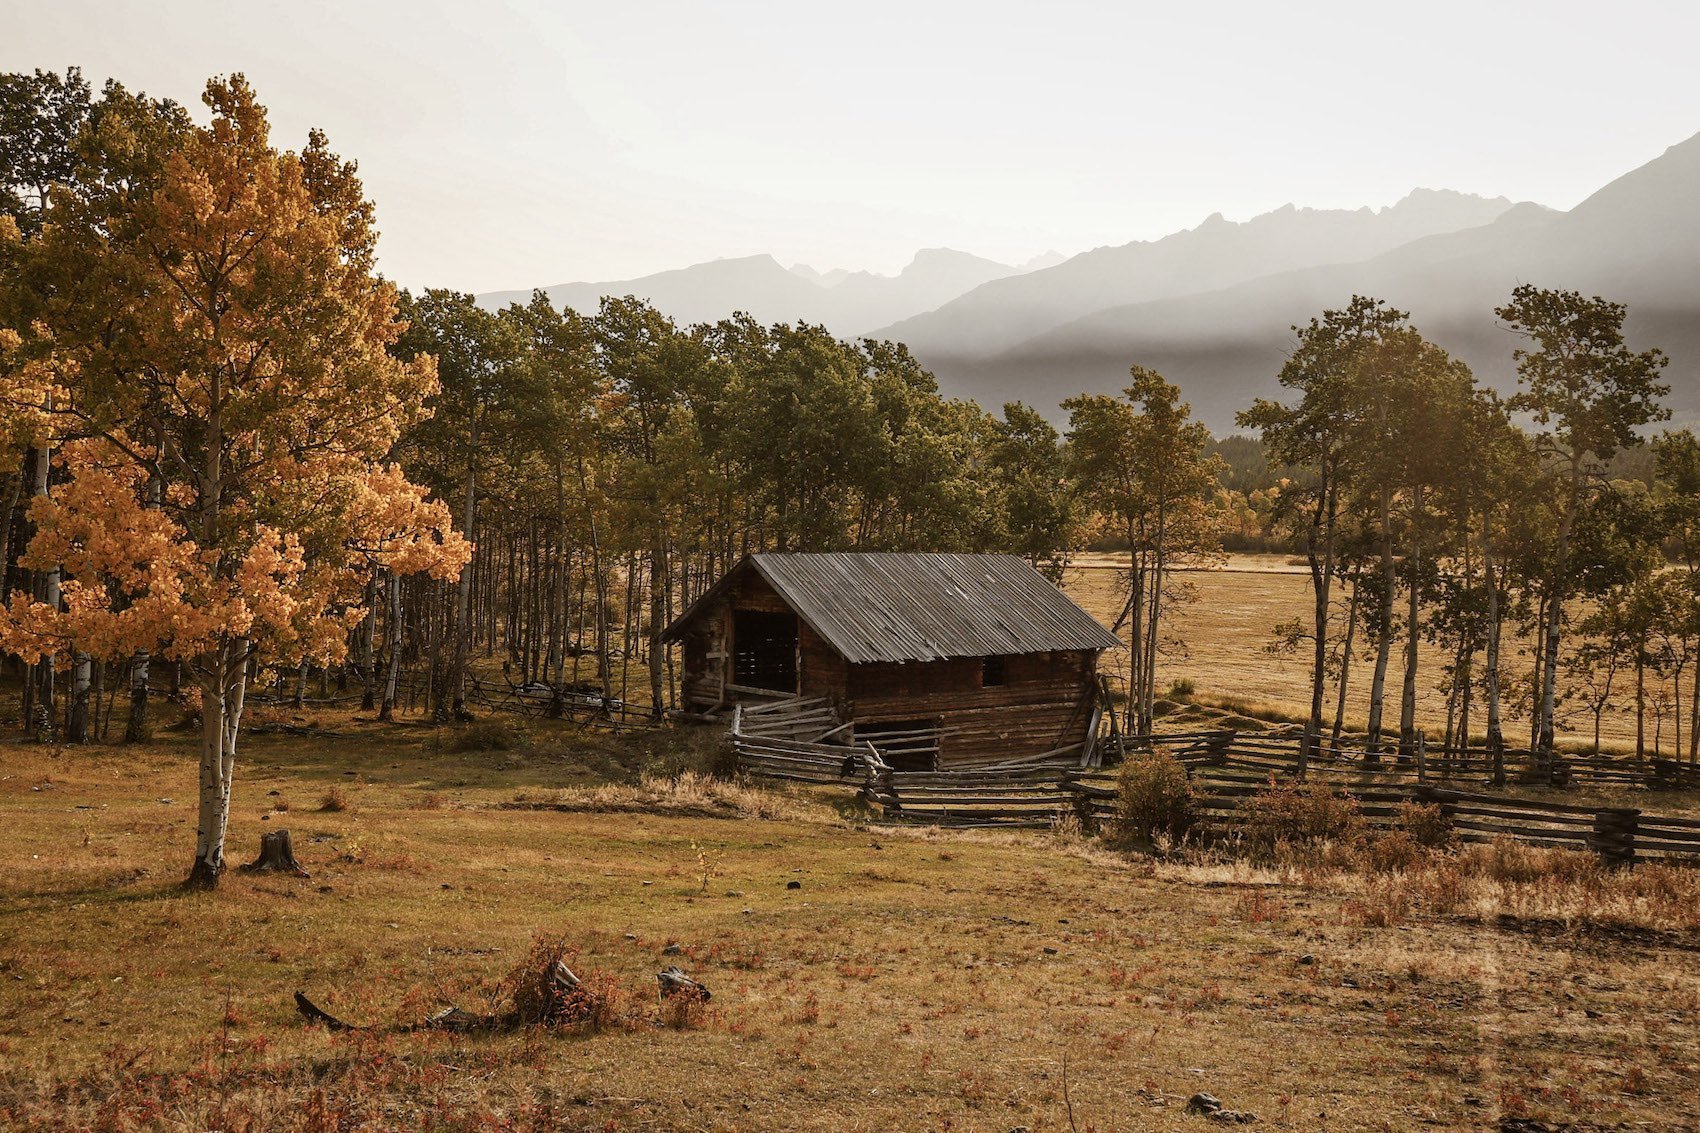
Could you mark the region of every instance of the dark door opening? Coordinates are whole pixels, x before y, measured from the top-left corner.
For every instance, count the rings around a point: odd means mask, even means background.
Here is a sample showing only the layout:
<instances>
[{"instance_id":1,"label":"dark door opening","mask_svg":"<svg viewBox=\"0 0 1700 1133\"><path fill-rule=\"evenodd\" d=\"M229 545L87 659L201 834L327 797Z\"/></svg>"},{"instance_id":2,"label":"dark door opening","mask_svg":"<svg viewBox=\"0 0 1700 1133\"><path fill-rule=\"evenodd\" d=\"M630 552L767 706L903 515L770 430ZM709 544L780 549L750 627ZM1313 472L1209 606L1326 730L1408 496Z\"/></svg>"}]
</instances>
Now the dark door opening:
<instances>
[{"instance_id":1,"label":"dark door opening","mask_svg":"<svg viewBox=\"0 0 1700 1133\"><path fill-rule=\"evenodd\" d=\"M733 610L733 684L788 693L798 692L797 650L798 634L796 617L789 613Z\"/></svg>"}]
</instances>

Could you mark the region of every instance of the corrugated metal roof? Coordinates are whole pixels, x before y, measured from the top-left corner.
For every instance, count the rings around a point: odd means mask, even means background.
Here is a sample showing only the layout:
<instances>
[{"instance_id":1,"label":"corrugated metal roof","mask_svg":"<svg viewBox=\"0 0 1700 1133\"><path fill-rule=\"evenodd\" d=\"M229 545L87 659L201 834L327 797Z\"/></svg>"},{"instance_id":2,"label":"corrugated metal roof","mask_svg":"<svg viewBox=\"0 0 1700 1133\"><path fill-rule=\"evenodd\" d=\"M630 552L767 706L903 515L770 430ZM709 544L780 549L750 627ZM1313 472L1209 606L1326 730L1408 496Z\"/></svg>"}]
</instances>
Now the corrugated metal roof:
<instances>
[{"instance_id":1,"label":"corrugated metal roof","mask_svg":"<svg viewBox=\"0 0 1700 1133\"><path fill-rule=\"evenodd\" d=\"M850 663L924 661L947 658L1117 647L1120 643L1111 633L1018 555L996 554L849 553L751 555L669 627L666 637L675 638L689 619L747 565L758 571L805 621Z\"/></svg>"}]
</instances>

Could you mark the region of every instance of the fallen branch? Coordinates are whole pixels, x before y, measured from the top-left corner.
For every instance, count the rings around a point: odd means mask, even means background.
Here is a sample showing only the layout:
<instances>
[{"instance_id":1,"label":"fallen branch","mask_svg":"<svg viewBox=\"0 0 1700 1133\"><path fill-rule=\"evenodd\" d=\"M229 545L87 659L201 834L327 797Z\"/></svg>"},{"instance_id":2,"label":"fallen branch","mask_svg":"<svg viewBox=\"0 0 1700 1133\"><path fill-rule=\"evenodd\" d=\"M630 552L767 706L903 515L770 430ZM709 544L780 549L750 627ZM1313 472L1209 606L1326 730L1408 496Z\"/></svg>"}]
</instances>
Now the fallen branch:
<instances>
[{"instance_id":1,"label":"fallen branch","mask_svg":"<svg viewBox=\"0 0 1700 1133\"><path fill-rule=\"evenodd\" d=\"M657 974L661 998L685 997L706 1003L711 999L711 994L707 988L689 977L676 966L670 966Z\"/></svg>"},{"instance_id":2,"label":"fallen branch","mask_svg":"<svg viewBox=\"0 0 1700 1133\"><path fill-rule=\"evenodd\" d=\"M353 1026L330 1014L316 1005L302 992L298 990L293 994L297 1009L310 1023L322 1025L332 1032L342 1032L367 1029Z\"/></svg>"}]
</instances>

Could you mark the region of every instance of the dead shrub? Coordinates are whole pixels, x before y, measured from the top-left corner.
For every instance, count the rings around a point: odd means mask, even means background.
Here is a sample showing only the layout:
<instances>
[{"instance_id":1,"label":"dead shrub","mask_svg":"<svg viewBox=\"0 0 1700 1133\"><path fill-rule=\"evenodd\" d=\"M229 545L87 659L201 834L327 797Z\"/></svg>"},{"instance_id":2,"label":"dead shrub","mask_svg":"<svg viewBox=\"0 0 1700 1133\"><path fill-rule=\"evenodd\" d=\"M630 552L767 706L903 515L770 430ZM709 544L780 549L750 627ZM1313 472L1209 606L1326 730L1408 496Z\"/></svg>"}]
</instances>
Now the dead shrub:
<instances>
[{"instance_id":1,"label":"dead shrub","mask_svg":"<svg viewBox=\"0 0 1700 1133\"><path fill-rule=\"evenodd\" d=\"M1172 846L1182 841L1196 820L1194 791L1185 769L1170 753L1161 751L1128 759L1117 775L1117 815L1122 839L1143 846L1154 846L1161 840Z\"/></svg>"},{"instance_id":2,"label":"dead shrub","mask_svg":"<svg viewBox=\"0 0 1700 1133\"><path fill-rule=\"evenodd\" d=\"M325 792L321 798L319 810L325 812L344 812L350 809L350 801L346 790L340 785L334 785Z\"/></svg>"},{"instance_id":3,"label":"dead shrub","mask_svg":"<svg viewBox=\"0 0 1700 1133\"><path fill-rule=\"evenodd\" d=\"M1252 796L1245 805L1245 841L1253 855L1266 858L1283 857L1295 852L1302 858L1329 847L1352 849L1363 841L1367 828L1357 801L1350 795L1321 784L1278 783L1272 778L1269 786Z\"/></svg>"},{"instance_id":4,"label":"dead shrub","mask_svg":"<svg viewBox=\"0 0 1700 1133\"><path fill-rule=\"evenodd\" d=\"M1381 873L1406 872L1420 865L1428 855L1428 849L1409 832L1401 829L1388 832L1369 841L1365 853L1367 864L1373 870Z\"/></svg>"},{"instance_id":5,"label":"dead shrub","mask_svg":"<svg viewBox=\"0 0 1700 1133\"><path fill-rule=\"evenodd\" d=\"M1424 804L1411 802L1399 804L1396 810L1395 825L1398 830L1404 832L1419 846L1434 849L1448 849L1456 843L1456 832L1441 806L1437 804Z\"/></svg>"},{"instance_id":6,"label":"dead shrub","mask_svg":"<svg viewBox=\"0 0 1700 1133\"><path fill-rule=\"evenodd\" d=\"M562 939L537 934L525 956L498 981L492 997L508 1020L523 1026L574 1026L593 1032L626 1025L628 1015L626 993L612 974L592 968L579 977L573 969L579 958ZM574 975L569 981L557 977L561 969Z\"/></svg>"},{"instance_id":7,"label":"dead shrub","mask_svg":"<svg viewBox=\"0 0 1700 1133\"><path fill-rule=\"evenodd\" d=\"M518 749L525 738L508 722L496 719L484 719L465 724L452 730L442 744L444 750L455 753L464 753L484 751L508 751Z\"/></svg>"}]
</instances>

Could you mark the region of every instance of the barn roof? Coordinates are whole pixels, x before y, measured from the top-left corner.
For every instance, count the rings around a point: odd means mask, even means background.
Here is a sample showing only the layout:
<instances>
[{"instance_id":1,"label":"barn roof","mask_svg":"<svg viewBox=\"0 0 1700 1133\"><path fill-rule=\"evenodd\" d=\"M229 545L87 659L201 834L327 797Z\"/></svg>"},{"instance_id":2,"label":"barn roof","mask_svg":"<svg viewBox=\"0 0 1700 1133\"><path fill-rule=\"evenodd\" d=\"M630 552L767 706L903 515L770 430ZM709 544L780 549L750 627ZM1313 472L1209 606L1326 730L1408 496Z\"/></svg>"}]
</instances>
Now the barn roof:
<instances>
[{"instance_id":1,"label":"barn roof","mask_svg":"<svg viewBox=\"0 0 1700 1133\"><path fill-rule=\"evenodd\" d=\"M948 658L1118 647L1118 639L1018 555L998 554L860 553L764 553L748 556L677 619L663 637L673 639L745 570L754 568L810 627L850 663L926 661Z\"/></svg>"}]
</instances>

